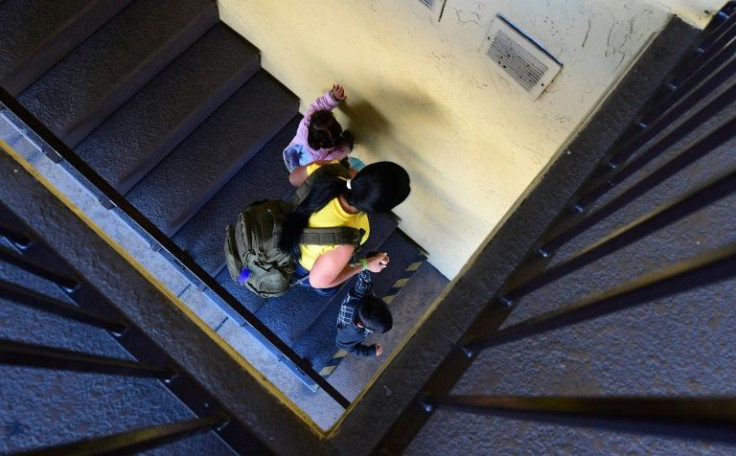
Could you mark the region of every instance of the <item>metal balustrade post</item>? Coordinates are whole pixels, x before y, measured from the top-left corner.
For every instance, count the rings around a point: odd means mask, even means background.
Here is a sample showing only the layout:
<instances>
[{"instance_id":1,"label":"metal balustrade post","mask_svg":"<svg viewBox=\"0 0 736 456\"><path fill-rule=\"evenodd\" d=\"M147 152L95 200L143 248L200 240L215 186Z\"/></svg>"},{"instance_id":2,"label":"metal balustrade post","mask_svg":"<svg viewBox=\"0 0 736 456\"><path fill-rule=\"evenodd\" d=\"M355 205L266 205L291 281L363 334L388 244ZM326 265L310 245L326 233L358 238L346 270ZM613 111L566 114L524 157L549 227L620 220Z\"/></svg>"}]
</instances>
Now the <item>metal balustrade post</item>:
<instances>
[{"instance_id":1,"label":"metal balustrade post","mask_svg":"<svg viewBox=\"0 0 736 456\"><path fill-rule=\"evenodd\" d=\"M6 238L20 249L24 249L28 247L33 241L31 238L21 233L1 225L0 226L0 235Z\"/></svg>"},{"instance_id":2,"label":"metal balustrade post","mask_svg":"<svg viewBox=\"0 0 736 456\"><path fill-rule=\"evenodd\" d=\"M697 84L698 79L704 74L710 73L721 64L729 57L728 53L733 51L733 47L729 48L729 44L736 38L736 15L731 15L718 29L713 32L709 38L700 45L701 52L694 57L668 84L677 90L688 84Z\"/></svg>"},{"instance_id":3,"label":"metal balustrade post","mask_svg":"<svg viewBox=\"0 0 736 456\"><path fill-rule=\"evenodd\" d=\"M91 325L117 333L122 333L127 328L124 324L83 308L74 306L50 297L0 279L0 298L6 299L72 320Z\"/></svg>"},{"instance_id":4,"label":"metal balustrade post","mask_svg":"<svg viewBox=\"0 0 736 456\"><path fill-rule=\"evenodd\" d=\"M444 396L429 396L425 398L434 408L454 410L467 413L480 414L574 426L598 428L628 432L658 434L681 438L704 439L736 444L736 397L678 398L620 397L552 397L451 396Z\"/></svg>"},{"instance_id":5,"label":"metal balustrade post","mask_svg":"<svg viewBox=\"0 0 736 456\"><path fill-rule=\"evenodd\" d=\"M79 285L78 281L74 278L49 269L34 262L29 261L11 250L4 247L0 246L0 261L6 262L42 278L50 281L69 291L76 289Z\"/></svg>"},{"instance_id":6,"label":"metal balustrade post","mask_svg":"<svg viewBox=\"0 0 736 456\"><path fill-rule=\"evenodd\" d=\"M567 305L508 327L487 336L474 339L464 344L465 349L474 352L568 326L609 314L659 298L704 286L736 276L736 243L715 252L707 253L696 258L678 263L658 272L646 276L614 289L603 292L573 304Z\"/></svg>"},{"instance_id":7,"label":"metal balustrade post","mask_svg":"<svg viewBox=\"0 0 736 456\"><path fill-rule=\"evenodd\" d=\"M638 132L630 132L624 135L626 139L621 146L616 147L614 153L607 161L608 168L617 169L624 165L626 161L648 142L664 131L690 110L724 84L733 80L736 70L736 60L733 60L715 74L704 81L683 99L667 110L658 109L648 113L646 118L641 119L637 125L646 125L642 128L637 128ZM663 144L671 144L680 140L711 118L728 107L734 102L733 86L716 97L707 105L688 117L688 119L667 137L668 141ZM607 180L607 177L601 177L585 187L592 188L600 186L602 181Z\"/></svg>"},{"instance_id":8,"label":"metal balustrade post","mask_svg":"<svg viewBox=\"0 0 736 456\"><path fill-rule=\"evenodd\" d=\"M108 357L86 354L67 350L0 339L0 364L39 368L117 375L121 376L148 377L163 379L173 376L174 372L167 368Z\"/></svg>"},{"instance_id":9,"label":"metal balustrade post","mask_svg":"<svg viewBox=\"0 0 736 456\"><path fill-rule=\"evenodd\" d=\"M530 293L546 285L582 268L603 257L619 250L687 216L736 192L736 168L726 174L676 200L645 215L621 228L614 233L602 239L593 245L532 277L504 294L506 300L513 302Z\"/></svg>"},{"instance_id":10,"label":"metal balustrade post","mask_svg":"<svg viewBox=\"0 0 736 456\"><path fill-rule=\"evenodd\" d=\"M74 455L127 455L155 448L171 442L177 441L196 434L220 428L228 423L229 419L223 412L215 415L169 424L140 429L114 435L86 440L29 451L21 454L39 456Z\"/></svg>"},{"instance_id":11,"label":"metal balustrade post","mask_svg":"<svg viewBox=\"0 0 736 456\"><path fill-rule=\"evenodd\" d=\"M732 118L707 136L691 146L613 199L595 211L577 220L575 224L565 226L562 231L554 230L550 237L546 239L542 249L548 252L554 251L581 233L643 195L663 181L727 142L736 137L736 118ZM632 162L631 166L637 167Z\"/></svg>"}]
</instances>

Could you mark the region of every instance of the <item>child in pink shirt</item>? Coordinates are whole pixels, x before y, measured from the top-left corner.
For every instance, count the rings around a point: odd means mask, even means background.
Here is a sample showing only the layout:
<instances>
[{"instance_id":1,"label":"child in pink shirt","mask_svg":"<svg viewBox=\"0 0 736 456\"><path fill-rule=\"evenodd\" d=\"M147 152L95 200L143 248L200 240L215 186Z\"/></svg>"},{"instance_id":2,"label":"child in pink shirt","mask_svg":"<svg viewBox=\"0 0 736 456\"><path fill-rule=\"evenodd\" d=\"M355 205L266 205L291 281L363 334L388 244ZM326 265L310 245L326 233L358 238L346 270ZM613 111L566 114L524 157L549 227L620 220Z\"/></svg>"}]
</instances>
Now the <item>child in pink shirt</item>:
<instances>
[{"instance_id":1,"label":"child in pink shirt","mask_svg":"<svg viewBox=\"0 0 736 456\"><path fill-rule=\"evenodd\" d=\"M342 100L346 99L344 88L338 84L334 84L331 90L315 100L307 111L299 125L295 136L283 153L284 162L289 172L297 168L319 160L342 160L347 158L353 147L354 140L352 135L348 130L344 131L333 115L332 111Z\"/></svg>"}]
</instances>

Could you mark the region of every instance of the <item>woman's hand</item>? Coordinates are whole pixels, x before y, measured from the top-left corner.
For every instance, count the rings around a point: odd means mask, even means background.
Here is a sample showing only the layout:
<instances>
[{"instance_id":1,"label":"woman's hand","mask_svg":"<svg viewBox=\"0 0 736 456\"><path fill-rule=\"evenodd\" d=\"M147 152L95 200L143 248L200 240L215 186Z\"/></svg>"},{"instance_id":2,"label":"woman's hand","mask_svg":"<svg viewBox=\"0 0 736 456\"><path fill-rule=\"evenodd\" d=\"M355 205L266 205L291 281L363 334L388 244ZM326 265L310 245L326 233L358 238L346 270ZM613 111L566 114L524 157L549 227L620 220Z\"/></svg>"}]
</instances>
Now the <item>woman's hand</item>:
<instances>
[{"instance_id":1,"label":"woman's hand","mask_svg":"<svg viewBox=\"0 0 736 456\"><path fill-rule=\"evenodd\" d=\"M342 101L346 99L345 91L343 87L341 85L337 84L333 84L332 88L330 94L331 92L332 97L337 101Z\"/></svg>"},{"instance_id":2,"label":"woman's hand","mask_svg":"<svg viewBox=\"0 0 736 456\"><path fill-rule=\"evenodd\" d=\"M380 252L366 259L368 263L368 268L371 272L376 273L383 271L387 266L389 262L389 255L385 252Z\"/></svg>"}]
</instances>

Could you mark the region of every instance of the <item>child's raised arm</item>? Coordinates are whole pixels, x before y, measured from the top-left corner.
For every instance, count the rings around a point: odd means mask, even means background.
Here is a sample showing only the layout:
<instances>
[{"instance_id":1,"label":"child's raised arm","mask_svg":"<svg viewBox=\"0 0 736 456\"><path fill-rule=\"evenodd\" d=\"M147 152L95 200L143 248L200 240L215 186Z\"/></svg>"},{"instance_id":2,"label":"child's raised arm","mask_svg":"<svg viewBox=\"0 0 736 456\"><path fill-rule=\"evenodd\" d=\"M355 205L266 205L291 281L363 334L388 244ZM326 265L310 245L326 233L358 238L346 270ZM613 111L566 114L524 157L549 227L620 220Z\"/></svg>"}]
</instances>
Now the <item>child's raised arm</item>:
<instances>
[{"instance_id":1,"label":"child's raised arm","mask_svg":"<svg viewBox=\"0 0 736 456\"><path fill-rule=\"evenodd\" d=\"M324 110L332 111L342 101L346 99L345 90L340 84L333 84L332 89L316 99L310 106L305 116L308 117L315 111Z\"/></svg>"}]
</instances>

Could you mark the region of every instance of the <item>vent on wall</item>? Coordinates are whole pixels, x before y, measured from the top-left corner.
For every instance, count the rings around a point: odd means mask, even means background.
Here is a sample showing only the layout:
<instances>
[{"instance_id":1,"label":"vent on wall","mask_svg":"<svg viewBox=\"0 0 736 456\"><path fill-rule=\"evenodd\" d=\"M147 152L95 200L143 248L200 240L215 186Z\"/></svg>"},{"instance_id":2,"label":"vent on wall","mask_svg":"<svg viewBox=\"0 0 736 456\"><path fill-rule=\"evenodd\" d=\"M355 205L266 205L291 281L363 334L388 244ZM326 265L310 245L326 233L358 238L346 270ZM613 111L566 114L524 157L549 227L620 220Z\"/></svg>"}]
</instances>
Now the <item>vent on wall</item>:
<instances>
[{"instance_id":1,"label":"vent on wall","mask_svg":"<svg viewBox=\"0 0 736 456\"><path fill-rule=\"evenodd\" d=\"M535 100L546 89L561 69L562 65L532 40L503 18L498 15L493 23L486 39L489 44L486 50L486 56L499 66L502 70L516 82Z\"/></svg>"}]
</instances>

